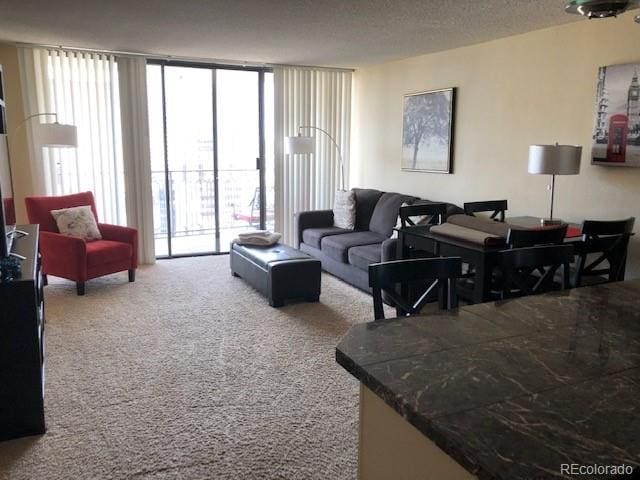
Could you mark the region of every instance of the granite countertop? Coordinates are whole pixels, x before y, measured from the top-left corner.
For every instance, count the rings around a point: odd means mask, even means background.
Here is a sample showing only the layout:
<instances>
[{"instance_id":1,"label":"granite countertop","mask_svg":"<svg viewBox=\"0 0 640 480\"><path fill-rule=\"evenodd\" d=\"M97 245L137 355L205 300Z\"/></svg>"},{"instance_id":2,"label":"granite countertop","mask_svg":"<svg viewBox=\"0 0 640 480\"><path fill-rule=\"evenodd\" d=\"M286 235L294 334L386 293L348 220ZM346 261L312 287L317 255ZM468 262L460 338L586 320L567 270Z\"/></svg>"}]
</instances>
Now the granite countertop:
<instances>
[{"instance_id":1,"label":"granite countertop","mask_svg":"<svg viewBox=\"0 0 640 480\"><path fill-rule=\"evenodd\" d=\"M575 478L560 475L560 464L607 465L628 464L638 471L640 464L640 280L636 280L493 303L479 304L440 314L378 321L353 326L335 350L340 364L464 467L482 479ZM578 478L608 478L604 476L582 475Z\"/></svg>"}]
</instances>

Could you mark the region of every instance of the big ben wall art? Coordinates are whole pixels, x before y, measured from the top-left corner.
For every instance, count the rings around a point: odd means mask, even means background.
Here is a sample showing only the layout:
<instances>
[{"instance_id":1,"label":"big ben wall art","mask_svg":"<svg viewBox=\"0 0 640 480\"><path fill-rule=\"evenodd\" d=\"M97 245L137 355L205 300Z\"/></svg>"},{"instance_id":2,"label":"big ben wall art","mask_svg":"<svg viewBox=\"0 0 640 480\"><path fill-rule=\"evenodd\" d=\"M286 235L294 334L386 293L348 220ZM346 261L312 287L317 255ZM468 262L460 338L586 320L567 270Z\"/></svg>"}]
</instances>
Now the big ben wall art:
<instances>
[{"instance_id":1,"label":"big ben wall art","mask_svg":"<svg viewBox=\"0 0 640 480\"><path fill-rule=\"evenodd\" d=\"M600 67L598 73L597 91L592 150L592 164L611 166L617 166L640 167L640 64L624 64Z\"/></svg>"}]
</instances>

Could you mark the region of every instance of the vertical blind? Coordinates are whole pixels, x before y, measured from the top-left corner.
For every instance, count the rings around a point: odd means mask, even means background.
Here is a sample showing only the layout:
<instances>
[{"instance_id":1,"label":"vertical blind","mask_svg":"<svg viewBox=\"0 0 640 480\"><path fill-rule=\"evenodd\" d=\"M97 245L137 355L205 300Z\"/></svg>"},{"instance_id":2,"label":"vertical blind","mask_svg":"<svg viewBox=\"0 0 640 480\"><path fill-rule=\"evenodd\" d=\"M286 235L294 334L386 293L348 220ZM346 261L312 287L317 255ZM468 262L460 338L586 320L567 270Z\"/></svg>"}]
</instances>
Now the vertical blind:
<instances>
[{"instance_id":1,"label":"vertical blind","mask_svg":"<svg viewBox=\"0 0 640 480\"><path fill-rule=\"evenodd\" d=\"M89 190L93 191L100 220L109 223L126 224L126 212L124 200L124 185L117 62L112 55L71 51L24 48L20 54L23 84L28 92L25 99L27 114L56 112L58 122L76 125L78 129L78 147L65 149L55 148L41 148L34 144L32 150L33 168L36 175L35 192L48 195L59 195ZM53 122L53 117L41 117L32 121Z\"/></svg>"},{"instance_id":2,"label":"vertical blind","mask_svg":"<svg viewBox=\"0 0 640 480\"><path fill-rule=\"evenodd\" d=\"M275 229L282 233L284 242L292 246L295 240L294 216L297 212L309 210L327 209L332 207L334 194L340 183L340 169L338 152L327 136L315 130L303 130L301 134L315 136L316 154L294 155L284 154L284 137L297 135L299 125L320 127L332 135L340 147L345 167L345 186L348 186L351 101L351 72L292 67L275 67L274 72L275 129Z\"/></svg>"}]
</instances>

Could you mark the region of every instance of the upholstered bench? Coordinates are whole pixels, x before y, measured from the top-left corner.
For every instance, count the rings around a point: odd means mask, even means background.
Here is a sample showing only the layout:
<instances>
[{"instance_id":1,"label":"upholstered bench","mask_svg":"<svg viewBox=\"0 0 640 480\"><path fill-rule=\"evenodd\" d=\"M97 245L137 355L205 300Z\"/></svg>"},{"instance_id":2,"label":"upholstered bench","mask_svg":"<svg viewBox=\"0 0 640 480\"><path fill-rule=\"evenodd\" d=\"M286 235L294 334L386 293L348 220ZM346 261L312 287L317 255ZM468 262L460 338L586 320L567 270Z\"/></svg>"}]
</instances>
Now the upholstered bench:
<instances>
[{"instance_id":1,"label":"upholstered bench","mask_svg":"<svg viewBox=\"0 0 640 480\"><path fill-rule=\"evenodd\" d=\"M302 252L286 245L278 244L267 247L241 245L234 242L231 247L230 256L230 265L232 274L243 279L254 288L267 296L270 305L274 307L282 307L286 299L303 299L309 302L318 302L321 290L321 262Z\"/></svg>"}]
</instances>

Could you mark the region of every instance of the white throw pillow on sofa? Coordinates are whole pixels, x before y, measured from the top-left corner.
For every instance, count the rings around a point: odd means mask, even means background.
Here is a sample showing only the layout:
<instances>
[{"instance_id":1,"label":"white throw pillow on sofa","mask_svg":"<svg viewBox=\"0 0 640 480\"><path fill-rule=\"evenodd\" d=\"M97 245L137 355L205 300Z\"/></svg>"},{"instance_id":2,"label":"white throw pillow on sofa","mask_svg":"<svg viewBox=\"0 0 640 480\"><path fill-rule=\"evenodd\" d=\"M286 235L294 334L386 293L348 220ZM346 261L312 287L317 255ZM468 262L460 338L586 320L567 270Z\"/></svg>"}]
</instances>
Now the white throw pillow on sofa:
<instances>
[{"instance_id":1,"label":"white throw pillow on sofa","mask_svg":"<svg viewBox=\"0 0 640 480\"><path fill-rule=\"evenodd\" d=\"M90 206L79 206L70 208L56 210L52 210L51 213L55 220L58 227L59 232L64 235L79 237L89 241L102 239L95 217Z\"/></svg>"},{"instance_id":2,"label":"white throw pillow on sofa","mask_svg":"<svg viewBox=\"0 0 640 480\"><path fill-rule=\"evenodd\" d=\"M352 230L355 228L355 217L356 209L355 194L353 190L345 191L339 190L335 192L333 212L334 214L334 226L341 228Z\"/></svg>"}]
</instances>

